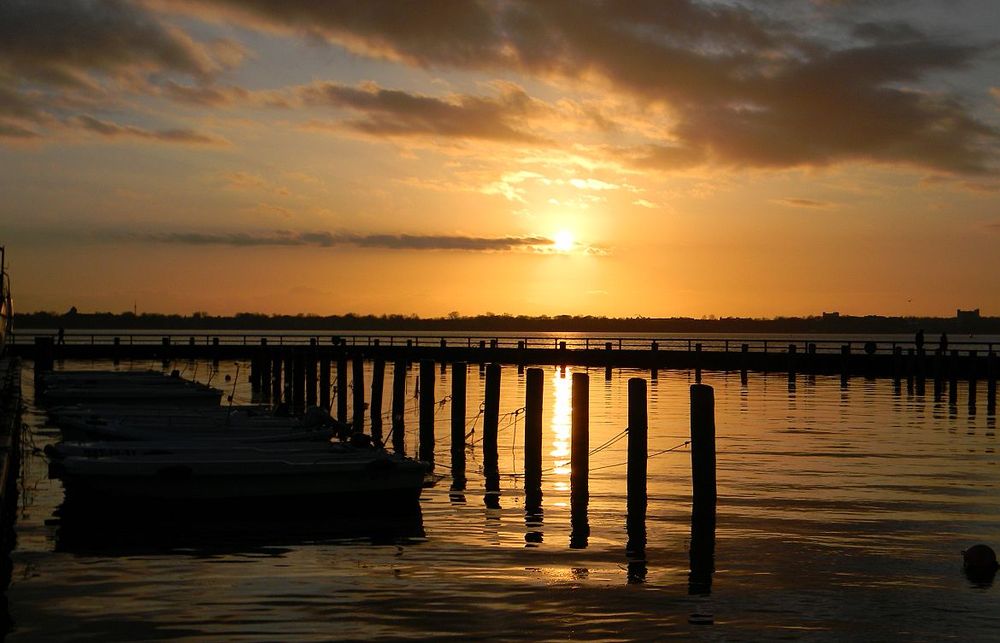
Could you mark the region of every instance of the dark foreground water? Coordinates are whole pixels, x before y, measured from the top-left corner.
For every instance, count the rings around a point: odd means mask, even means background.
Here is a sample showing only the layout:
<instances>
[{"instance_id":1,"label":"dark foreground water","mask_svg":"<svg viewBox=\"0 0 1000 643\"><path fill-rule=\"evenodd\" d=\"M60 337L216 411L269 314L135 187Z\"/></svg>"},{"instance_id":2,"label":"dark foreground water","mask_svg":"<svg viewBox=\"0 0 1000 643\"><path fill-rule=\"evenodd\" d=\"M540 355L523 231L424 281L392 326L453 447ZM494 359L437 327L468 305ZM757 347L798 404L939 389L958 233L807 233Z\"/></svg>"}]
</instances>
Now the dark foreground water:
<instances>
[{"instance_id":1,"label":"dark foreground water","mask_svg":"<svg viewBox=\"0 0 1000 643\"><path fill-rule=\"evenodd\" d=\"M68 525L53 514L63 499L60 483L48 480L41 448L59 437L33 402L30 370L25 371L28 441L9 607L15 626L9 640L140 640L158 638L252 640L451 638L457 639L758 640L764 639L873 640L1000 640L1000 587L973 583L962 574L961 550L980 541L1000 548L1000 480L994 418L985 411L985 384L979 392L980 408L969 409L964 384L957 407L894 390L892 382L801 376L792 386L784 375L752 375L744 387L737 373L704 373L704 382L716 387L719 509L715 569L710 594L689 594L690 453L682 447L650 459L646 567L625 556L625 440L591 456L589 538L570 538L569 479L571 373L545 367L543 516L541 522L525 519L521 479L523 432L524 379L512 367L503 369L500 444L502 510L483 506L480 444L468 450L469 487L463 498L450 496L448 478L424 492L419 516L346 519L336 506L318 506L300 521L276 522L263 513L240 520L182 527L82 520ZM688 388L694 376L686 371L661 371L649 389L650 453L680 446L688 437ZM591 447L599 446L625 428L627 379L647 372L591 370ZM449 462L450 376L437 373L437 462ZM483 377L471 366L468 397L470 442L480 439ZM416 447L416 399L408 402L407 449ZM209 363L178 364L190 378L209 379ZM249 401L245 364L235 386L236 400ZM64 368L111 368L110 363L65 363ZM212 383L237 372L234 364L225 364ZM120 368L159 368L159 364L136 362ZM409 374L408 389L412 395L417 370Z\"/></svg>"}]
</instances>

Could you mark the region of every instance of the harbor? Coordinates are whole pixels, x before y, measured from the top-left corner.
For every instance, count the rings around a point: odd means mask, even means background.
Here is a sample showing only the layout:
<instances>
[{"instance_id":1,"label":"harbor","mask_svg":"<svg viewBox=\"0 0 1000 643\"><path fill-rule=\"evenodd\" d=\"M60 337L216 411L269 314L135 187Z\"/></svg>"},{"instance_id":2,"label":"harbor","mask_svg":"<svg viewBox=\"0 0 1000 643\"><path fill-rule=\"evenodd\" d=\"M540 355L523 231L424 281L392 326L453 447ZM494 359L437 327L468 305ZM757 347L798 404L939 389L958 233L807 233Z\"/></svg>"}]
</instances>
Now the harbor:
<instances>
[{"instance_id":1,"label":"harbor","mask_svg":"<svg viewBox=\"0 0 1000 643\"><path fill-rule=\"evenodd\" d=\"M692 516L691 389L695 370L664 370L652 381L644 370L616 368L608 381L602 368L527 367L522 375L514 365L499 367L496 452L497 493L489 495L486 412L489 371L468 368L466 382L464 489L456 488L452 447L455 371L434 369L434 455L439 482L422 490L419 512L394 520L387 514L345 520L338 505L317 504L293 521L252 511L222 519L169 526L124 520L97 524L64 521L57 516L63 497L59 480L49 480L41 449L61 436L35 402L33 376L25 369L26 422L39 450L29 455L27 471L33 496L21 514L15 571L42 565L38 573L15 583L11 591L16 636L64 636L71 631L115 638L239 633L249 638L281 637L358 638L375 631L387 639L413 636L514 638L528 626L539 636L610 637L627 630L629 638L694 637L707 625L733 638L773 638L810 629L831 637L847 636L860 624L879 638L913 626L944 635L956 626L985 633L998 624L988 594L962 574L960 551L975 542L995 542L1000 527L987 509L995 481L996 416L894 388L891 378L851 379L845 389L838 376L799 375L791 386L786 374L750 373L744 385L738 372L704 371L701 380L713 389L716 407L718 514L711 585L691 574ZM628 427L630 380L646 380L648 412L647 511L641 522L631 502ZM590 404L587 503L573 502L574 399L584 375ZM216 372L208 361L171 364L193 380L218 382L229 375L236 404L254 403L245 363L222 362ZM402 435L405 452L417 455L422 443L419 362L406 372ZM526 412L541 369L541 512L528 490L534 448ZM87 601L71 589L86 578L102 578L102 590ZM64 368L114 369L111 361L66 362ZM158 369L155 360L120 363L122 370ZM366 405L375 363L368 361L362 370ZM353 368L348 368L348 417L354 418ZM797 574L780 561L808 561L810 574ZM388 365L383 399L392 401L392 365ZM524 617L525 600L550 606ZM371 426L370 407L363 413L366 434ZM384 413L387 441L392 416Z\"/></svg>"}]
</instances>

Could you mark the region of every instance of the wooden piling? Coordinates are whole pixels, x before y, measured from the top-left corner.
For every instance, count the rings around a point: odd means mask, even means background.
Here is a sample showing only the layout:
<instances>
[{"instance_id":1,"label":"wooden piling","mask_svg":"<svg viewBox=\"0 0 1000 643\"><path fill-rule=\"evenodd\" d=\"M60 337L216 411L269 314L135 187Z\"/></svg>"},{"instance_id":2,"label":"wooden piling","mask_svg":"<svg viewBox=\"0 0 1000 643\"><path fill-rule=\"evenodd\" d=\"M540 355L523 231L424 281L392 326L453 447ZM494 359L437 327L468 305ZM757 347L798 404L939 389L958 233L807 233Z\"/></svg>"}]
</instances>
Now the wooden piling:
<instances>
[{"instance_id":1,"label":"wooden piling","mask_svg":"<svg viewBox=\"0 0 1000 643\"><path fill-rule=\"evenodd\" d=\"M364 379L364 360L361 352L355 352L352 356L352 389L353 431L357 433L362 433L364 429L365 398L364 394L365 390Z\"/></svg>"},{"instance_id":2,"label":"wooden piling","mask_svg":"<svg viewBox=\"0 0 1000 643\"><path fill-rule=\"evenodd\" d=\"M746 386L748 382L748 366L749 346L746 342L741 344L740 369L741 385Z\"/></svg>"},{"instance_id":3,"label":"wooden piling","mask_svg":"<svg viewBox=\"0 0 1000 643\"><path fill-rule=\"evenodd\" d=\"M991 349L987 356L987 412L991 414L995 413L996 405L996 395L998 367L996 354Z\"/></svg>"},{"instance_id":4,"label":"wooden piling","mask_svg":"<svg viewBox=\"0 0 1000 643\"><path fill-rule=\"evenodd\" d=\"M271 398L273 404L280 404L282 397L282 379L281 374L282 362L279 354L275 353L272 357L272 362L271 367L272 377L269 383L271 387Z\"/></svg>"},{"instance_id":5,"label":"wooden piling","mask_svg":"<svg viewBox=\"0 0 1000 643\"><path fill-rule=\"evenodd\" d=\"M435 384L434 361L428 359L420 360L419 431L419 459L430 464L433 470L435 441L434 429L435 409Z\"/></svg>"},{"instance_id":6,"label":"wooden piling","mask_svg":"<svg viewBox=\"0 0 1000 643\"><path fill-rule=\"evenodd\" d=\"M259 383L259 388L265 400L270 399L272 374L271 371L271 360L265 345L261 350L259 359L261 372Z\"/></svg>"},{"instance_id":7,"label":"wooden piling","mask_svg":"<svg viewBox=\"0 0 1000 643\"><path fill-rule=\"evenodd\" d=\"M34 337L34 370L36 375L53 370L54 366L54 343L52 337Z\"/></svg>"},{"instance_id":8,"label":"wooden piling","mask_svg":"<svg viewBox=\"0 0 1000 643\"><path fill-rule=\"evenodd\" d=\"M631 378L628 382L628 399L627 490L627 525L630 536L636 526L645 524L647 504L647 443L648 426L646 381L640 378Z\"/></svg>"},{"instance_id":9,"label":"wooden piling","mask_svg":"<svg viewBox=\"0 0 1000 643\"><path fill-rule=\"evenodd\" d=\"M319 363L319 406L329 413L331 409L331 362L330 358L325 356L320 358Z\"/></svg>"},{"instance_id":10,"label":"wooden piling","mask_svg":"<svg viewBox=\"0 0 1000 643\"><path fill-rule=\"evenodd\" d=\"M695 379L696 383L701 383L702 379L702 360L701 362L702 344L700 343L695 343Z\"/></svg>"},{"instance_id":11,"label":"wooden piling","mask_svg":"<svg viewBox=\"0 0 1000 643\"><path fill-rule=\"evenodd\" d=\"M315 407L318 403L318 375L317 371L318 367L316 355L314 349L310 349L304 356L306 396L306 403L307 407Z\"/></svg>"},{"instance_id":12,"label":"wooden piling","mask_svg":"<svg viewBox=\"0 0 1000 643\"><path fill-rule=\"evenodd\" d=\"M947 370L948 370L949 390L949 405L953 406L957 405L958 375L958 350L952 350L949 356Z\"/></svg>"},{"instance_id":13,"label":"wooden piling","mask_svg":"<svg viewBox=\"0 0 1000 643\"><path fill-rule=\"evenodd\" d=\"M336 418L342 425L348 425L347 392L347 359L345 354L340 354L337 359L337 378L336 382L337 414Z\"/></svg>"},{"instance_id":14,"label":"wooden piling","mask_svg":"<svg viewBox=\"0 0 1000 643\"><path fill-rule=\"evenodd\" d=\"M374 442L381 445L383 440L382 429L383 424L382 415L384 382L385 368L385 361L381 358L376 358L373 363L373 372L370 399L370 412L371 436Z\"/></svg>"},{"instance_id":15,"label":"wooden piling","mask_svg":"<svg viewBox=\"0 0 1000 643\"><path fill-rule=\"evenodd\" d=\"M484 400L483 445L483 455L485 486L485 494L484 501L487 507L499 509L500 481L498 462L498 438L501 368L498 363L492 363L487 366Z\"/></svg>"},{"instance_id":16,"label":"wooden piling","mask_svg":"<svg viewBox=\"0 0 1000 643\"><path fill-rule=\"evenodd\" d=\"M912 394L914 391L915 361L915 353L914 349L910 348L907 351L906 376L907 390L908 394Z\"/></svg>"},{"instance_id":17,"label":"wooden piling","mask_svg":"<svg viewBox=\"0 0 1000 643\"><path fill-rule=\"evenodd\" d=\"M284 381L283 399L289 411L293 411L293 397L294 365L294 360L292 354L286 353L283 361Z\"/></svg>"},{"instance_id":18,"label":"wooden piling","mask_svg":"<svg viewBox=\"0 0 1000 643\"><path fill-rule=\"evenodd\" d=\"M537 512L541 504L542 461L543 401L544 377L542 369L536 368L527 369L526 376L524 466L524 482L526 511Z\"/></svg>"},{"instance_id":19,"label":"wooden piling","mask_svg":"<svg viewBox=\"0 0 1000 643\"><path fill-rule=\"evenodd\" d=\"M573 373L572 378L571 447L571 518L572 524L571 547L578 548L585 547L589 531L587 512L589 501L589 376L585 373Z\"/></svg>"},{"instance_id":20,"label":"wooden piling","mask_svg":"<svg viewBox=\"0 0 1000 643\"><path fill-rule=\"evenodd\" d=\"M968 355L969 359L967 372L968 384L968 408L975 409L977 402L977 379L978 375L977 368L977 351L971 349Z\"/></svg>"},{"instance_id":21,"label":"wooden piling","mask_svg":"<svg viewBox=\"0 0 1000 643\"><path fill-rule=\"evenodd\" d=\"M466 466L465 448L467 401L467 375L468 367L465 362L456 362L452 364L451 387L451 452L452 490L459 491L464 490L467 482L465 470Z\"/></svg>"},{"instance_id":22,"label":"wooden piling","mask_svg":"<svg viewBox=\"0 0 1000 643\"><path fill-rule=\"evenodd\" d=\"M405 454L405 425L406 375L406 361L398 358L394 363L393 374L393 390L391 406L391 427L393 447L393 451L398 454Z\"/></svg>"},{"instance_id":23,"label":"wooden piling","mask_svg":"<svg viewBox=\"0 0 1000 643\"><path fill-rule=\"evenodd\" d=\"M902 346L895 346L893 349L892 374L894 387L897 391L901 388L902 370Z\"/></svg>"},{"instance_id":24,"label":"wooden piling","mask_svg":"<svg viewBox=\"0 0 1000 643\"><path fill-rule=\"evenodd\" d=\"M695 384L690 388L691 412L691 453L693 490L692 495L692 530L690 556L691 572L689 583L689 594L707 594L711 586L711 576L714 569L714 548L717 504L714 396L713 387Z\"/></svg>"},{"instance_id":25,"label":"wooden piling","mask_svg":"<svg viewBox=\"0 0 1000 643\"><path fill-rule=\"evenodd\" d=\"M790 382L794 381L796 377L797 347L795 344L788 344L788 362L787 366L788 370L788 378Z\"/></svg>"},{"instance_id":26,"label":"wooden piling","mask_svg":"<svg viewBox=\"0 0 1000 643\"><path fill-rule=\"evenodd\" d=\"M297 351L294 357L293 364L293 386L292 395L293 405L295 413L301 413L305 407L305 394L306 372L304 355L301 351Z\"/></svg>"},{"instance_id":27,"label":"wooden piling","mask_svg":"<svg viewBox=\"0 0 1000 643\"><path fill-rule=\"evenodd\" d=\"M923 346L917 346L916 367L916 394L919 396L924 396L926 387L926 354Z\"/></svg>"},{"instance_id":28,"label":"wooden piling","mask_svg":"<svg viewBox=\"0 0 1000 643\"><path fill-rule=\"evenodd\" d=\"M841 347L841 380L842 384L847 383L850 377L850 366L851 344L843 344Z\"/></svg>"},{"instance_id":29,"label":"wooden piling","mask_svg":"<svg viewBox=\"0 0 1000 643\"><path fill-rule=\"evenodd\" d=\"M933 388L934 394L934 401L939 403L942 399L946 377L945 358L941 351L936 350L933 358L932 369L934 380Z\"/></svg>"}]
</instances>

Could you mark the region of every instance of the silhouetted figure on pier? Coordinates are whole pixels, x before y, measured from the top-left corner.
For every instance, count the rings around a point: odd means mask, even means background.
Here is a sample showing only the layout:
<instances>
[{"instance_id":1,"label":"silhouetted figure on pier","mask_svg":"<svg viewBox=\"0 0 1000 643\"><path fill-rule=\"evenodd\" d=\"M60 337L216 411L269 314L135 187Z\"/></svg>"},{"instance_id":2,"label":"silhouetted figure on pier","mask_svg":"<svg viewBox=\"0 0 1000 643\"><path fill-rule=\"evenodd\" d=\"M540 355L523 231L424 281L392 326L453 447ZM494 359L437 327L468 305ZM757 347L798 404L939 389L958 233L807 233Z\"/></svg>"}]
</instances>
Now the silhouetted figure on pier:
<instances>
[{"instance_id":1,"label":"silhouetted figure on pier","mask_svg":"<svg viewBox=\"0 0 1000 643\"><path fill-rule=\"evenodd\" d=\"M56 343L60 345L65 344L65 330L62 326L58 330Z\"/></svg>"},{"instance_id":2,"label":"silhouetted figure on pier","mask_svg":"<svg viewBox=\"0 0 1000 643\"><path fill-rule=\"evenodd\" d=\"M940 336L939 343L939 349L941 354L944 355L947 353L948 345L948 340L946 332L942 332Z\"/></svg>"},{"instance_id":3,"label":"silhouetted figure on pier","mask_svg":"<svg viewBox=\"0 0 1000 643\"><path fill-rule=\"evenodd\" d=\"M918 352L922 352L924 345L924 333L923 329L919 329L916 333L915 338L915 344Z\"/></svg>"}]
</instances>

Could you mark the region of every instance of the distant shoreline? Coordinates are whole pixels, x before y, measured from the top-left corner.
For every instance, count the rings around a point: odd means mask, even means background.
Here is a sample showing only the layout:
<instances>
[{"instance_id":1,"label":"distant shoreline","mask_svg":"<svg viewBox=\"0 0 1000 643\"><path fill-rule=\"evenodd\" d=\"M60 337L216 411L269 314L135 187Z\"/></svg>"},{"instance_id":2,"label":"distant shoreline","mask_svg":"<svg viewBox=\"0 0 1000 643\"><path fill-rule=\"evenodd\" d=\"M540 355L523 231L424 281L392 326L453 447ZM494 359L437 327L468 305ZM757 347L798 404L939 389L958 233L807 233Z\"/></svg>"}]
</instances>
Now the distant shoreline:
<instances>
[{"instance_id":1,"label":"distant shoreline","mask_svg":"<svg viewBox=\"0 0 1000 643\"><path fill-rule=\"evenodd\" d=\"M733 318L709 319L677 318L617 318L582 316L531 316L485 315L470 317L423 318L399 315L344 315L340 316L239 314L234 316L143 314L81 313L72 311L61 315L47 312L15 314L13 328L84 330L108 329L139 330L358 331L441 331L642 333L825 333L836 334L853 333L908 334L923 329L930 341L932 333L1000 334L1000 317L951 318L826 315L813 317L781 317L770 319Z\"/></svg>"}]
</instances>

